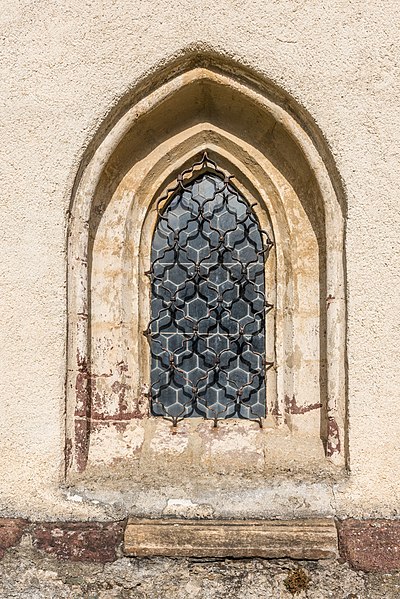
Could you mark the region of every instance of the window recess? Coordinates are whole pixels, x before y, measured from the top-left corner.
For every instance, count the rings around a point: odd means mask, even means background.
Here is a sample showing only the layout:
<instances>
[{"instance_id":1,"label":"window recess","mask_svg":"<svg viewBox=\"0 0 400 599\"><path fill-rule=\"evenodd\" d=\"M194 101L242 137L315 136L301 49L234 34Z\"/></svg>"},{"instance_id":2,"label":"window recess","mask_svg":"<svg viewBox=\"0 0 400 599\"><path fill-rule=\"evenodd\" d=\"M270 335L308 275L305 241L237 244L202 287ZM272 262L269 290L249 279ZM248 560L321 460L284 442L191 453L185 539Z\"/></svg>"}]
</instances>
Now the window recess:
<instances>
[{"instance_id":1,"label":"window recess","mask_svg":"<svg viewBox=\"0 0 400 599\"><path fill-rule=\"evenodd\" d=\"M185 417L201 416L214 421L235 417L258 421L261 426L266 413L266 372L273 364L266 361L265 340L265 313L273 308L266 298L264 269L265 263L273 243L268 234L260 229L259 222L249 203L231 182L232 177L224 172L204 153L202 159L179 175L175 186L157 201L158 220L152 243L150 270L146 273L151 280L151 319L145 334L150 342L151 354L151 414L170 419L174 426Z\"/></svg>"}]
</instances>

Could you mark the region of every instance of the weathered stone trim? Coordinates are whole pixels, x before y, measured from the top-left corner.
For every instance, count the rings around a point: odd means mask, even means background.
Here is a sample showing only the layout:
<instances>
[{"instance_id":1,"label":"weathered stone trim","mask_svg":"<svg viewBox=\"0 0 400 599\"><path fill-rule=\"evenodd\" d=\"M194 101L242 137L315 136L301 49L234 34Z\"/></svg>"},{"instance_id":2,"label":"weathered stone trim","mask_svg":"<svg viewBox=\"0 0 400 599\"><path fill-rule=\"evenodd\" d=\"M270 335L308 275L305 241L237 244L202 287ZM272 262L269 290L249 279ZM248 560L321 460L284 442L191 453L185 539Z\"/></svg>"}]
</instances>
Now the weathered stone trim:
<instances>
[{"instance_id":1,"label":"weathered stone trim","mask_svg":"<svg viewBox=\"0 0 400 599\"><path fill-rule=\"evenodd\" d=\"M260 520L234 520L230 521L212 520L206 521L173 519L169 520L133 519L129 520L125 533L124 546L124 554L138 557L155 556L184 557L223 557L246 558L253 557L270 558L319 559L333 558L337 556L337 537L334 519L318 519L290 520L283 521L275 520L266 521Z\"/></svg>"},{"instance_id":2,"label":"weathered stone trim","mask_svg":"<svg viewBox=\"0 0 400 599\"><path fill-rule=\"evenodd\" d=\"M400 521L380 519L366 520L347 519L338 522L338 535L340 554L353 568L366 571L387 572L400 569Z\"/></svg>"}]
</instances>

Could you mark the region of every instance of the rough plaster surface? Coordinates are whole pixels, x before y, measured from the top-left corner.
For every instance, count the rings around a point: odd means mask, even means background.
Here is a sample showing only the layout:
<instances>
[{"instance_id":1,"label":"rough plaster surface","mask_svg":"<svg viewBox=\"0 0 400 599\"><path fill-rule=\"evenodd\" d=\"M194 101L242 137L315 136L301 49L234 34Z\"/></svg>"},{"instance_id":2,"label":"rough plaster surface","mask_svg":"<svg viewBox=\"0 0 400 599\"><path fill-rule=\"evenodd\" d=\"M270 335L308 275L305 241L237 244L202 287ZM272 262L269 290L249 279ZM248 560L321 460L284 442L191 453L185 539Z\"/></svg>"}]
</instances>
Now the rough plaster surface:
<instances>
[{"instance_id":1,"label":"rough plaster surface","mask_svg":"<svg viewBox=\"0 0 400 599\"><path fill-rule=\"evenodd\" d=\"M398 476L400 403L398 399L400 330L398 314L400 216L398 208L400 128L398 116L400 92L398 37L399 3L393 0L380 4L373 1L256 1L246 4L234 1L193 3L185 0L99 3L71 1L56 3L8 0L1 16L1 178L2 182L1 241L1 411L0 512L5 515L32 515L43 519L101 517L106 513L102 504L86 503L80 495L62 494L64 436L66 307L66 226L72 186L84 150L110 110L128 90L171 56L179 56L189 47L208 48L248 65L290 93L310 114L324 134L341 175L348 199L346 244L348 301L348 364L349 476L328 489L335 514L397 516L400 496L400 480Z\"/></svg>"},{"instance_id":2,"label":"rough plaster surface","mask_svg":"<svg viewBox=\"0 0 400 599\"><path fill-rule=\"evenodd\" d=\"M0 597L24 599L49 599L58 598L79 599L144 598L159 599L287 599L293 597L315 599L395 599L399 596L400 580L398 575L367 574L352 571L348 566L332 561L312 562L291 562L287 560L233 560L135 559L120 559L113 563L105 565L61 562L42 556L28 547L23 547L17 552L9 552L0 566ZM301 567L309 581L308 590L292 595L287 589L285 583L292 572Z\"/></svg>"}]
</instances>

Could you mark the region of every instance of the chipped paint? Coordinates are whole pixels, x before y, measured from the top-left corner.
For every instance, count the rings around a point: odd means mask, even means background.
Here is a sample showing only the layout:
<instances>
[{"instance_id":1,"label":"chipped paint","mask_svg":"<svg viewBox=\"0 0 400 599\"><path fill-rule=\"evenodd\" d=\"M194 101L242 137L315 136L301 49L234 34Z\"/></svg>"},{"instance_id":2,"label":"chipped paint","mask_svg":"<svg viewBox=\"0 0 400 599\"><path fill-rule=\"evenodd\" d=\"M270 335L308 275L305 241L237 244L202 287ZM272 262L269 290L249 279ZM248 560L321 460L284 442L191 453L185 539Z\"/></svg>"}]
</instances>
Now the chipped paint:
<instances>
[{"instance_id":1,"label":"chipped paint","mask_svg":"<svg viewBox=\"0 0 400 599\"><path fill-rule=\"evenodd\" d=\"M340 439L340 430L336 421L333 417L328 417L328 433L327 448L326 452L329 457L340 453L341 446Z\"/></svg>"},{"instance_id":2,"label":"chipped paint","mask_svg":"<svg viewBox=\"0 0 400 599\"><path fill-rule=\"evenodd\" d=\"M194 502L190 499L183 498L167 499L167 504L162 512L163 516L184 518L205 519L212 518L214 511L211 505L206 504L202 504Z\"/></svg>"},{"instance_id":3,"label":"chipped paint","mask_svg":"<svg viewBox=\"0 0 400 599\"><path fill-rule=\"evenodd\" d=\"M299 406L297 405L295 395L290 398L286 395L285 398L285 410L287 413L295 415L302 414L318 409L322 407L322 403L318 402L317 403Z\"/></svg>"},{"instance_id":4,"label":"chipped paint","mask_svg":"<svg viewBox=\"0 0 400 599\"><path fill-rule=\"evenodd\" d=\"M93 424L90 443L90 460L97 463L105 465L111 465L115 460L134 458L142 446L144 439L144 431L140 423L133 421L122 423L101 423L97 422Z\"/></svg>"},{"instance_id":5,"label":"chipped paint","mask_svg":"<svg viewBox=\"0 0 400 599\"><path fill-rule=\"evenodd\" d=\"M150 443L150 449L159 454L183 454L188 447L189 441L190 427L184 424L179 426L177 430L173 430L171 425L164 421L156 426L156 430L152 436Z\"/></svg>"}]
</instances>

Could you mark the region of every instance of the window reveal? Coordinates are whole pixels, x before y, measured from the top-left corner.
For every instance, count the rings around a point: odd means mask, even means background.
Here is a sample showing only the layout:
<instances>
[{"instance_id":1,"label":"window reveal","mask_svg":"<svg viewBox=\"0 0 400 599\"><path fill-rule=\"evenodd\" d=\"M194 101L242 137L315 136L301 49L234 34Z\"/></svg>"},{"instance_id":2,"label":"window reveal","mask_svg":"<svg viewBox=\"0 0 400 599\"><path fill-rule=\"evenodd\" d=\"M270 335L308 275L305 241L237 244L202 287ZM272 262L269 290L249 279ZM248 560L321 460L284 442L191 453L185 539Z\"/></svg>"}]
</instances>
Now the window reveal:
<instances>
[{"instance_id":1,"label":"window reveal","mask_svg":"<svg viewBox=\"0 0 400 599\"><path fill-rule=\"evenodd\" d=\"M186 417L200 416L213 420L216 427L218 419L236 417L256 420L260 423L266 412L265 372L271 364L265 361L265 314L272 306L266 301L264 273L265 264L272 242L266 232L260 230L257 218L248 202L230 182L231 176L225 174L205 153L203 159L179 176L176 186L157 202L158 220L151 248L151 267L148 273L151 281L151 318L146 334L150 342L151 352L151 403L152 413L172 420L173 424Z\"/></svg>"}]
</instances>

